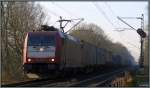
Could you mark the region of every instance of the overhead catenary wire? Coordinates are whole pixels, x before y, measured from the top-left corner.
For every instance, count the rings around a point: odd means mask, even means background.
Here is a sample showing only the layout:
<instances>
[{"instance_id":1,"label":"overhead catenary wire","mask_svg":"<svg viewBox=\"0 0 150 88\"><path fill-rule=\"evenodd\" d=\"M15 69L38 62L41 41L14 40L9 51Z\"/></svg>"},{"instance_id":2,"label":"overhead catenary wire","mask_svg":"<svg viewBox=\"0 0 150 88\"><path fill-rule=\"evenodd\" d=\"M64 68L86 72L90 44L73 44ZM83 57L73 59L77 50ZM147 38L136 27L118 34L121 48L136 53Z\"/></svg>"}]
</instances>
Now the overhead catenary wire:
<instances>
[{"instance_id":1,"label":"overhead catenary wire","mask_svg":"<svg viewBox=\"0 0 150 88\"><path fill-rule=\"evenodd\" d=\"M53 26L58 22L56 21L51 25Z\"/></svg>"},{"instance_id":2,"label":"overhead catenary wire","mask_svg":"<svg viewBox=\"0 0 150 88\"><path fill-rule=\"evenodd\" d=\"M103 10L95 3L93 3L95 7L100 11L98 12L101 12L109 23L114 27L114 25L109 19ZM115 17L116 18L118 18L114 11L113 11L107 2L105 3L106 5ZM130 46L135 48L139 50L140 48L133 44L129 42L125 41L123 42L125 42L130 45ZM135 30L135 29L131 27L132 29L130 30ZM123 31L125 30L121 30L119 31ZM118 21L117 20L117 22L118 22ZM128 27L128 29L129 29L129 28ZM120 35L119 34L119 36L120 36ZM139 53L139 52L138 51L138 53Z\"/></svg>"},{"instance_id":3,"label":"overhead catenary wire","mask_svg":"<svg viewBox=\"0 0 150 88\"><path fill-rule=\"evenodd\" d=\"M114 12L110 5L106 2L103 3L108 7L108 8L116 19L117 21L118 19L117 18L117 13L116 15L115 10ZM118 20L117 22L117 24L119 24Z\"/></svg>"},{"instance_id":4,"label":"overhead catenary wire","mask_svg":"<svg viewBox=\"0 0 150 88\"><path fill-rule=\"evenodd\" d=\"M76 14L73 14L69 11L63 7L53 2L52 3L52 4L61 9L72 17L72 16L76 17L78 17L74 15Z\"/></svg>"},{"instance_id":5,"label":"overhead catenary wire","mask_svg":"<svg viewBox=\"0 0 150 88\"><path fill-rule=\"evenodd\" d=\"M140 48L133 44L129 42L125 41L126 43L138 49L140 49Z\"/></svg>"},{"instance_id":6,"label":"overhead catenary wire","mask_svg":"<svg viewBox=\"0 0 150 88\"><path fill-rule=\"evenodd\" d=\"M50 13L52 13L54 16L59 17L61 15L59 15L53 11L49 9Z\"/></svg>"},{"instance_id":7,"label":"overhead catenary wire","mask_svg":"<svg viewBox=\"0 0 150 88\"><path fill-rule=\"evenodd\" d=\"M79 18L66 9L59 5L53 2L51 3L56 7L57 7L61 9L65 12L71 17L73 16L77 18L75 19L70 19L72 23L73 22L75 21L73 20L82 20L83 22L83 18ZM73 27L77 26L80 22L80 21L77 23L66 32L66 33L70 31L70 29L71 31ZM67 24L69 23L65 24L66 27Z\"/></svg>"},{"instance_id":8,"label":"overhead catenary wire","mask_svg":"<svg viewBox=\"0 0 150 88\"><path fill-rule=\"evenodd\" d=\"M122 17L120 18L127 19L143 19L140 17Z\"/></svg>"},{"instance_id":9,"label":"overhead catenary wire","mask_svg":"<svg viewBox=\"0 0 150 88\"><path fill-rule=\"evenodd\" d=\"M93 4L96 8L105 18L114 28L115 26L111 21L106 14L101 8L98 4L93 2Z\"/></svg>"},{"instance_id":10,"label":"overhead catenary wire","mask_svg":"<svg viewBox=\"0 0 150 88\"><path fill-rule=\"evenodd\" d=\"M121 21L127 25L131 28L133 29L131 30L137 30L135 28L130 25L125 21L123 20L118 16L117 18Z\"/></svg>"},{"instance_id":11,"label":"overhead catenary wire","mask_svg":"<svg viewBox=\"0 0 150 88\"><path fill-rule=\"evenodd\" d=\"M106 2L105 3L106 7L107 6L114 16L120 20L120 18L132 19L136 19L134 18L139 19L143 19L140 17L118 17L114 11L112 9L110 5ZM131 30L137 30L131 26L127 24L127 25L131 27L132 28L114 28L117 29L123 29L121 30L113 30L115 31L122 32L120 31ZM126 23L124 20L123 21ZM122 19L121 20L122 22ZM120 36L120 35L119 34L119 36Z\"/></svg>"},{"instance_id":12,"label":"overhead catenary wire","mask_svg":"<svg viewBox=\"0 0 150 88\"><path fill-rule=\"evenodd\" d=\"M59 15L55 12L50 9L47 10L43 8L45 12L48 12L47 16L47 20L45 20L45 24L48 24L48 20L51 19L51 15L57 17L61 16ZM49 25L54 25L56 22L52 23ZM49 17L50 15L50 19Z\"/></svg>"},{"instance_id":13,"label":"overhead catenary wire","mask_svg":"<svg viewBox=\"0 0 150 88\"><path fill-rule=\"evenodd\" d=\"M125 41L123 42L125 42L131 46L135 47L136 49L140 49L140 48L133 44L127 41L128 39L123 38L119 33L120 38L123 40Z\"/></svg>"},{"instance_id":14,"label":"overhead catenary wire","mask_svg":"<svg viewBox=\"0 0 150 88\"><path fill-rule=\"evenodd\" d=\"M127 18L136 19L134 18L141 19L138 17L118 17L114 11L112 9L110 5L106 2L105 3L105 4L109 9L115 17L116 18L123 22L127 25L131 27L132 29L130 30L134 29L132 30L136 30L126 22L120 18ZM127 29L125 28L119 28L120 29ZM123 31L121 30L115 30L118 31ZM117 28L115 28L115 29L119 29ZM117 20L117 22L118 22L118 21ZM129 28L128 27L128 29L129 29Z\"/></svg>"},{"instance_id":15,"label":"overhead catenary wire","mask_svg":"<svg viewBox=\"0 0 150 88\"><path fill-rule=\"evenodd\" d=\"M117 30L112 30L114 31L121 32L127 30L133 30L130 28L114 28ZM122 30L119 30L117 29L121 29Z\"/></svg>"},{"instance_id":16,"label":"overhead catenary wire","mask_svg":"<svg viewBox=\"0 0 150 88\"><path fill-rule=\"evenodd\" d=\"M137 52L138 51L139 51L140 48L133 44L129 42L125 41L123 42L126 42L129 46L127 47L132 47L130 48L134 50L133 53L134 52L135 52L139 54L140 52ZM136 52L136 50L134 49L138 49L137 50Z\"/></svg>"},{"instance_id":17,"label":"overhead catenary wire","mask_svg":"<svg viewBox=\"0 0 150 88\"><path fill-rule=\"evenodd\" d=\"M115 17L117 17L116 13L112 10L111 6L106 2L105 3L105 4Z\"/></svg>"},{"instance_id":18,"label":"overhead catenary wire","mask_svg":"<svg viewBox=\"0 0 150 88\"><path fill-rule=\"evenodd\" d=\"M84 19L82 17L82 20L81 18L79 22L78 22L66 32L64 33L68 33L70 31L76 26L81 23Z\"/></svg>"},{"instance_id":19,"label":"overhead catenary wire","mask_svg":"<svg viewBox=\"0 0 150 88\"><path fill-rule=\"evenodd\" d=\"M49 9L49 11L52 15L56 17L60 17L60 15L59 15L55 12ZM66 10L61 7L57 5L57 8L58 7L64 10L65 10L66 13ZM58 22L56 21L52 24L51 25L53 26ZM52 3L54 5L55 4L56 7L56 4L54 3ZM67 13L68 13L69 12L67 12Z\"/></svg>"},{"instance_id":20,"label":"overhead catenary wire","mask_svg":"<svg viewBox=\"0 0 150 88\"><path fill-rule=\"evenodd\" d=\"M116 14L112 9L106 1L105 4L109 9L116 18L118 18ZM123 41L125 42L129 45L137 49L141 49L140 48L133 44L127 41ZM123 30L116 30L114 31L118 31L121 32L119 31L129 30L133 30L130 28L123 28ZM122 38L124 40L122 37L122 35L121 37L119 33L120 38ZM115 28L118 29L122 29L120 28ZM132 18L134 17L129 17ZM136 16L136 18L137 18L137 17ZM140 19L140 18L139 17L139 19Z\"/></svg>"}]
</instances>

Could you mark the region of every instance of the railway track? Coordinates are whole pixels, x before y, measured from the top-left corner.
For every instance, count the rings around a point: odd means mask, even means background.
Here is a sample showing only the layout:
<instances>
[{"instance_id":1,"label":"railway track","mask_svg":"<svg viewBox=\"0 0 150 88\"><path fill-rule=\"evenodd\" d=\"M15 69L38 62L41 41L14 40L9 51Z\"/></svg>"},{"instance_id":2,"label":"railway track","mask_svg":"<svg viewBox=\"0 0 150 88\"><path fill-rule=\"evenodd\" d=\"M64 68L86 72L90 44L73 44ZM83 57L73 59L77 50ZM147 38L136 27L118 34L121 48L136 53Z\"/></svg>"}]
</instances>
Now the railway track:
<instances>
[{"instance_id":1,"label":"railway track","mask_svg":"<svg viewBox=\"0 0 150 88\"><path fill-rule=\"evenodd\" d=\"M17 87L21 86L25 86L33 84L41 81L42 82L43 81L47 81L47 79L37 79L39 80L26 81L15 83L11 84L1 85L3 87L14 87L19 86Z\"/></svg>"},{"instance_id":2,"label":"railway track","mask_svg":"<svg viewBox=\"0 0 150 88\"><path fill-rule=\"evenodd\" d=\"M69 80L61 82L54 83L50 84L44 85L44 87L92 87L105 86L103 85L106 81L107 82L116 77L116 74L119 74L123 72L123 70L118 70L120 71L110 72L107 74L103 74L97 75L90 77L85 77L78 79L79 78L75 78L69 81Z\"/></svg>"},{"instance_id":3,"label":"railway track","mask_svg":"<svg viewBox=\"0 0 150 88\"><path fill-rule=\"evenodd\" d=\"M35 87L42 86L47 84L56 83L57 82L67 80L64 78L48 78L46 79L38 79L30 81L26 81L12 84L2 85L0 86L5 87Z\"/></svg>"},{"instance_id":4,"label":"railway track","mask_svg":"<svg viewBox=\"0 0 150 88\"><path fill-rule=\"evenodd\" d=\"M118 70L114 72L110 72L106 74L97 75L97 76L83 80L82 80L77 83L70 84L69 87L94 87L103 86L104 83L112 79L124 71L125 70L120 69L122 70Z\"/></svg>"},{"instance_id":5,"label":"railway track","mask_svg":"<svg viewBox=\"0 0 150 88\"><path fill-rule=\"evenodd\" d=\"M4 85L1 86L4 87L11 87L9 86L14 87L81 87L94 86L92 87L97 86L99 86L109 79L114 75L118 73L123 71L122 69L120 70L118 70L114 72L111 72L112 70L108 72L100 73L101 72L94 73L96 72L89 74L82 74L74 76L73 75L71 76L53 79L44 79L31 81L18 83L14 84Z\"/></svg>"}]
</instances>

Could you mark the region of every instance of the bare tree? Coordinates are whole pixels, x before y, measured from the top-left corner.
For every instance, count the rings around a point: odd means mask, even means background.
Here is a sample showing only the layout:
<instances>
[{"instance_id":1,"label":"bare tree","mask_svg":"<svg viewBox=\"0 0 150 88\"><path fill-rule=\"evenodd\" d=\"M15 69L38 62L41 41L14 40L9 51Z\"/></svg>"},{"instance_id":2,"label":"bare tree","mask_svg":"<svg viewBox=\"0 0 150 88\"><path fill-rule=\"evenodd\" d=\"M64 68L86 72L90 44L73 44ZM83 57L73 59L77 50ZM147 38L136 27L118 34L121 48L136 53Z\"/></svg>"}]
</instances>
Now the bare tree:
<instances>
[{"instance_id":1,"label":"bare tree","mask_svg":"<svg viewBox=\"0 0 150 88\"><path fill-rule=\"evenodd\" d=\"M101 28L94 24L84 24L86 23L82 24L74 28L74 29L70 34L80 39L90 43L99 47L108 48L105 44L108 44L108 40L110 44L111 43L108 38L105 34L103 30Z\"/></svg>"},{"instance_id":2,"label":"bare tree","mask_svg":"<svg viewBox=\"0 0 150 88\"><path fill-rule=\"evenodd\" d=\"M38 29L41 24L43 24L45 18L45 14L44 14L40 5L35 5L35 3L31 2L1 2L1 13L2 17L1 21L2 25L1 24L2 44L2 80L7 78L3 77L3 75L8 75L9 73L10 78L15 79L21 77L22 67L22 55L23 43L26 32ZM16 77L16 73L17 75L19 77Z\"/></svg>"}]
</instances>

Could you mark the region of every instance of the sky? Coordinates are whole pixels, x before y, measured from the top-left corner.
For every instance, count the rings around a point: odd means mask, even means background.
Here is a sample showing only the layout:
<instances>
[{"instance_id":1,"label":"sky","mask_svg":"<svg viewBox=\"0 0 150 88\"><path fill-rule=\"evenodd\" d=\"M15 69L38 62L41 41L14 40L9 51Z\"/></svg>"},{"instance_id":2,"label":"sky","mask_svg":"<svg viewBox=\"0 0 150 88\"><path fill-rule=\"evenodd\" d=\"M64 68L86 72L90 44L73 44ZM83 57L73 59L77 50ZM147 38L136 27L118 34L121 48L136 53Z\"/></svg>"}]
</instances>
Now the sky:
<instances>
[{"instance_id":1,"label":"sky","mask_svg":"<svg viewBox=\"0 0 150 88\"><path fill-rule=\"evenodd\" d=\"M46 15L46 18L45 23L49 24L47 25L52 25L58 28L59 28L59 23L55 21L59 20L59 16L61 16L65 19L71 19L84 18L84 21L81 22L86 23L93 23L97 25L101 28L102 28L106 35L114 42L119 42L123 44L131 53L134 58L135 56L135 59L137 62L140 54L140 38L136 31L134 30L127 30L120 32L114 30L123 30L119 28L130 28L119 20L118 21L117 16L122 17L141 17L141 14L144 14L144 22L146 26L148 23L148 2L144 1L137 2L122 2L124 1L118 2L116 1L112 2L100 1L96 2L88 1L84 2L78 1L70 1L72 2L65 1L61 2L57 1L57 2L48 1L44 1L42 2L36 2L39 4L43 7L43 10ZM125 21L135 28L137 29L140 28L141 24L141 21L138 19L122 19ZM78 20L77 20L66 26L65 31L66 31L71 28L74 24L78 22Z\"/></svg>"}]
</instances>

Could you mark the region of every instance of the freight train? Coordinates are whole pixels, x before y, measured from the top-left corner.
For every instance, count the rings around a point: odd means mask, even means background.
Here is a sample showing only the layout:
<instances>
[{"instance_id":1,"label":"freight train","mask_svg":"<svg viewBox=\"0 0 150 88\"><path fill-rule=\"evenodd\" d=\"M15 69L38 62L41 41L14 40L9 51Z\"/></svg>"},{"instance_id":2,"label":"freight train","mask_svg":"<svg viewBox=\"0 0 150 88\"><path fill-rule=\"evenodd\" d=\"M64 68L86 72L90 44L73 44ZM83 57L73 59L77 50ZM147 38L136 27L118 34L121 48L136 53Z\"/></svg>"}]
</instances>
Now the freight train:
<instances>
[{"instance_id":1,"label":"freight train","mask_svg":"<svg viewBox=\"0 0 150 88\"><path fill-rule=\"evenodd\" d=\"M67 72L82 71L87 72L92 69L99 68L103 68L108 69L105 67L112 67L118 64L117 61L115 64L113 60L113 56L112 52L105 50L107 49L99 48L82 40L76 38L70 35L54 29L57 29L53 27L49 27L50 30L42 31L28 32L25 38L24 44L23 55L23 64L25 75L26 73L29 78L33 78L28 74L34 74L38 75L38 79L40 77L46 73L50 75L53 73L54 74L58 72ZM121 62L121 58L117 58L120 59Z\"/></svg>"}]
</instances>

